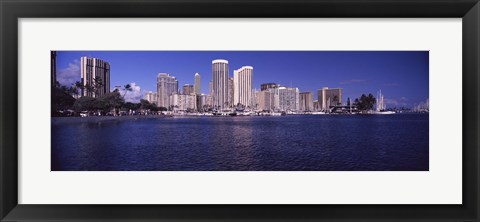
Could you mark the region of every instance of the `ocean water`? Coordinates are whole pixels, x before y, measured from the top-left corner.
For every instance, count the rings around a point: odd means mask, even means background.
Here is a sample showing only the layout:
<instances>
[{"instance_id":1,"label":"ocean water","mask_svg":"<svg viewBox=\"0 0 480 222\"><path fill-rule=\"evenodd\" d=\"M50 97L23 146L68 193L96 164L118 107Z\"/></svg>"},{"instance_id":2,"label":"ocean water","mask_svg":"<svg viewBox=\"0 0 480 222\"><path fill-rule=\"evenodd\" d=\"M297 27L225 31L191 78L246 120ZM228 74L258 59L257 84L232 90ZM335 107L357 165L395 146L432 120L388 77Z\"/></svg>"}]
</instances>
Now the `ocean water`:
<instances>
[{"instance_id":1,"label":"ocean water","mask_svg":"<svg viewBox=\"0 0 480 222\"><path fill-rule=\"evenodd\" d=\"M429 114L396 114L394 115L298 115L271 117L254 116L250 117L168 117L139 118L127 117L52 118L51 171L58 171L425 171L429 170Z\"/></svg>"}]
</instances>

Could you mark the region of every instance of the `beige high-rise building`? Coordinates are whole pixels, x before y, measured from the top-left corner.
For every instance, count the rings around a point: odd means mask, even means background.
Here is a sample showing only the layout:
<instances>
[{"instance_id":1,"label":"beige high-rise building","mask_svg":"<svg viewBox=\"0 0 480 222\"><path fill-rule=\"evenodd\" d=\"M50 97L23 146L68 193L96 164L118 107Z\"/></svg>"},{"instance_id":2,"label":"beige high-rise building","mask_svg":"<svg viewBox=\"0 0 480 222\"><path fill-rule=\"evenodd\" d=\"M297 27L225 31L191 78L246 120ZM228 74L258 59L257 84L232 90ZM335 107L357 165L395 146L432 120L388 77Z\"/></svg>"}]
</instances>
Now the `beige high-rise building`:
<instances>
[{"instance_id":1,"label":"beige high-rise building","mask_svg":"<svg viewBox=\"0 0 480 222\"><path fill-rule=\"evenodd\" d=\"M194 93L198 95L202 94L201 93L201 77L199 73L195 73L194 80Z\"/></svg>"},{"instance_id":2,"label":"beige high-rise building","mask_svg":"<svg viewBox=\"0 0 480 222\"><path fill-rule=\"evenodd\" d=\"M234 104L240 104L246 107L254 108L252 107L254 107L252 95L253 89L253 67L249 66L244 66L239 69L234 71Z\"/></svg>"},{"instance_id":3,"label":"beige high-rise building","mask_svg":"<svg viewBox=\"0 0 480 222\"><path fill-rule=\"evenodd\" d=\"M110 64L102 60L96 58L82 57L80 62L81 64L80 70L81 68L81 79L83 87L82 90L82 96L87 96L96 98L101 96L110 92Z\"/></svg>"},{"instance_id":4,"label":"beige high-rise building","mask_svg":"<svg viewBox=\"0 0 480 222\"><path fill-rule=\"evenodd\" d=\"M313 103L313 111L319 111L320 109L319 108L319 104L318 100L314 100Z\"/></svg>"},{"instance_id":5,"label":"beige high-rise building","mask_svg":"<svg viewBox=\"0 0 480 222\"><path fill-rule=\"evenodd\" d=\"M299 111L300 102L299 93L299 88L294 88L286 87L277 85L277 86L273 88L269 88L265 90L258 92L257 96L258 110L269 110L278 112L279 111Z\"/></svg>"},{"instance_id":6,"label":"beige high-rise building","mask_svg":"<svg viewBox=\"0 0 480 222\"><path fill-rule=\"evenodd\" d=\"M280 85L276 85L278 86L273 88L269 88L265 91L268 91L270 95L270 109L273 111L280 111L280 106L279 89Z\"/></svg>"},{"instance_id":7,"label":"beige high-rise building","mask_svg":"<svg viewBox=\"0 0 480 222\"><path fill-rule=\"evenodd\" d=\"M271 95L270 91L266 90L262 91L257 92L257 101L258 105L257 109L260 110L264 110L268 111L273 110Z\"/></svg>"},{"instance_id":8,"label":"beige high-rise building","mask_svg":"<svg viewBox=\"0 0 480 222\"><path fill-rule=\"evenodd\" d=\"M178 80L173 76L168 75L170 74L164 73L159 73L157 76L157 106L160 107L164 107L168 109L171 109L170 104L171 106L170 97L171 95L178 94Z\"/></svg>"},{"instance_id":9,"label":"beige high-rise building","mask_svg":"<svg viewBox=\"0 0 480 222\"><path fill-rule=\"evenodd\" d=\"M212 60L212 81L213 87L212 85L213 91L213 106L218 109L222 109L228 106L228 84L229 66L228 61L222 59Z\"/></svg>"},{"instance_id":10,"label":"beige high-rise building","mask_svg":"<svg viewBox=\"0 0 480 222\"><path fill-rule=\"evenodd\" d=\"M257 110L258 106L258 104L257 93L260 92L255 89L252 89L252 93L251 96L252 94L251 102L252 106L250 107L254 110Z\"/></svg>"},{"instance_id":11,"label":"beige high-rise building","mask_svg":"<svg viewBox=\"0 0 480 222\"><path fill-rule=\"evenodd\" d=\"M323 87L322 89L318 90L318 99L319 111L328 111L330 107L330 106L334 106L341 105L342 103L342 89L340 88L333 88L329 89L328 87Z\"/></svg>"},{"instance_id":12,"label":"beige high-rise building","mask_svg":"<svg viewBox=\"0 0 480 222\"><path fill-rule=\"evenodd\" d=\"M311 92L303 92L299 93L300 100L299 109L301 111L312 111L314 110L313 105L313 93Z\"/></svg>"}]
</instances>

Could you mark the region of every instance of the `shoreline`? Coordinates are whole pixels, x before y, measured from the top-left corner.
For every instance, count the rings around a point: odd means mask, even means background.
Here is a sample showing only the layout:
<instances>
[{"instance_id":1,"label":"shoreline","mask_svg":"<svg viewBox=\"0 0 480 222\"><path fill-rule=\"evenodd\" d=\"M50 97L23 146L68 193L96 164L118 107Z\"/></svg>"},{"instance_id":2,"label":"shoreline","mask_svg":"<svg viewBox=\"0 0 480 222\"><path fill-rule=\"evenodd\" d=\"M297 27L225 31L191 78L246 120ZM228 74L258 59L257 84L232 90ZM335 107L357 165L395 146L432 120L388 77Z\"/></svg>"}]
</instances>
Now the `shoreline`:
<instances>
[{"instance_id":1,"label":"shoreline","mask_svg":"<svg viewBox=\"0 0 480 222\"><path fill-rule=\"evenodd\" d=\"M258 117L277 117L300 116L383 116L400 115L423 114L428 114L430 113L407 112L405 113L397 113L388 115L373 113L360 114L362 113L353 114L299 114L275 115L239 115L235 116L225 115L146 115L124 116L93 116L81 117L77 116L61 117L51 117L52 124L61 123L67 123L72 121L70 120L77 120L74 122L87 123L109 122L129 120L150 119L176 118L225 118L229 118Z\"/></svg>"}]
</instances>

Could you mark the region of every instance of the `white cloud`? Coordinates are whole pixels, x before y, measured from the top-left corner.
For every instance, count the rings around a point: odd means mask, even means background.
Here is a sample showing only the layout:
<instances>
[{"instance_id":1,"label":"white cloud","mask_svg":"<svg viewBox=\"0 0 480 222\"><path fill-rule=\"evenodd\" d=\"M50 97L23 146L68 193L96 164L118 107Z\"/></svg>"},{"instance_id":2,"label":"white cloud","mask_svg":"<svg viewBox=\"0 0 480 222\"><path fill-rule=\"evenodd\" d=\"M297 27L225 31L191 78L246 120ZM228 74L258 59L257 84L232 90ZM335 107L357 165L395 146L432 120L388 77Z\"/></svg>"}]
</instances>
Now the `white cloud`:
<instances>
[{"instance_id":1,"label":"white cloud","mask_svg":"<svg viewBox=\"0 0 480 222\"><path fill-rule=\"evenodd\" d=\"M80 67L80 61L78 60L74 60L73 62L69 63L68 67L60 70L57 73L57 80L61 85L70 86L76 82L81 80Z\"/></svg>"},{"instance_id":2,"label":"white cloud","mask_svg":"<svg viewBox=\"0 0 480 222\"><path fill-rule=\"evenodd\" d=\"M362 84L367 82L366 80L362 79L351 79L349 80L342 81L339 83L343 85L348 84Z\"/></svg>"},{"instance_id":3,"label":"white cloud","mask_svg":"<svg viewBox=\"0 0 480 222\"><path fill-rule=\"evenodd\" d=\"M143 97L142 91L140 86L133 82L134 83L130 83L130 85L132 89L132 91L127 91L126 94L125 93L125 91L123 88L120 92L123 97L124 93L125 94L125 97L124 98L126 102L138 103Z\"/></svg>"}]
</instances>

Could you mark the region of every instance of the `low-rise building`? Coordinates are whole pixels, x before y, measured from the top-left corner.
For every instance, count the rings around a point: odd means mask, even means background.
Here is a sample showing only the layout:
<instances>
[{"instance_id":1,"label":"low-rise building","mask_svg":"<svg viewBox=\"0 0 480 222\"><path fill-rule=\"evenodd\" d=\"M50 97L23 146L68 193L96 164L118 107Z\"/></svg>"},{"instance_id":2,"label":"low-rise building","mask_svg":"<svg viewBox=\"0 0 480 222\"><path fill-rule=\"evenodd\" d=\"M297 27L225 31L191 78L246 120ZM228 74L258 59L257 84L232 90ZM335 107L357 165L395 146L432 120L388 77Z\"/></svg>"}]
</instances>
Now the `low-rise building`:
<instances>
[{"instance_id":1,"label":"low-rise building","mask_svg":"<svg viewBox=\"0 0 480 222\"><path fill-rule=\"evenodd\" d=\"M155 93L151 91L150 91L146 93L145 92L144 99L146 100L150 103L157 104L157 93Z\"/></svg>"},{"instance_id":2,"label":"low-rise building","mask_svg":"<svg viewBox=\"0 0 480 222\"><path fill-rule=\"evenodd\" d=\"M194 95L185 95L173 94L175 95L171 95L170 101L172 101L171 105L173 108L173 110L179 110L183 111L190 110L192 111L197 109L196 104L196 96Z\"/></svg>"}]
</instances>

